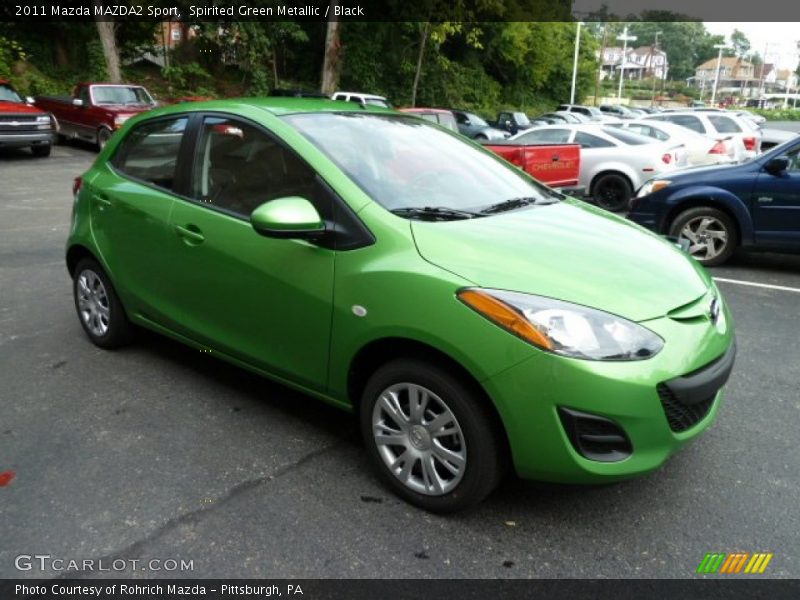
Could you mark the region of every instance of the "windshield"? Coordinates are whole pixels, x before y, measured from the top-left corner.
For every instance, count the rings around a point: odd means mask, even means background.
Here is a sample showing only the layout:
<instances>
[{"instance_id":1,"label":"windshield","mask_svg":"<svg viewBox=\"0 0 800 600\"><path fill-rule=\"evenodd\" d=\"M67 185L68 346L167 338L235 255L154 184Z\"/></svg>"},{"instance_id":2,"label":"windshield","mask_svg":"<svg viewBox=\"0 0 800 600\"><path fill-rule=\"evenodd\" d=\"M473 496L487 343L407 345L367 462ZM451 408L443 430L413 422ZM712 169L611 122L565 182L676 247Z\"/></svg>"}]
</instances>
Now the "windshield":
<instances>
[{"instance_id":1,"label":"windshield","mask_svg":"<svg viewBox=\"0 0 800 600\"><path fill-rule=\"evenodd\" d=\"M477 115L470 113L465 113L469 119L472 125L483 127L488 127L488 123L483 119Z\"/></svg>"},{"instance_id":2,"label":"windshield","mask_svg":"<svg viewBox=\"0 0 800 600\"><path fill-rule=\"evenodd\" d=\"M535 202L551 203L560 196L548 188L532 181L515 169L458 137L411 116L355 113L315 113L291 115L285 118L326 155L373 199L388 210L434 207L455 210L477 212L511 199L528 198Z\"/></svg>"},{"instance_id":3,"label":"windshield","mask_svg":"<svg viewBox=\"0 0 800 600\"><path fill-rule=\"evenodd\" d=\"M0 101L18 102L22 102L21 98L14 89L9 86L3 83L0 87Z\"/></svg>"},{"instance_id":4,"label":"windshield","mask_svg":"<svg viewBox=\"0 0 800 600\"><path fill-rule=\"evenodd\" d=\"M131 104L153 104L153 100L145 89L141 87L129 86L107 86L92 86L92 94L94 103L99 105L104 104L120 104L124 105Z\"/></svg>"},{"instance_id":5,"label":"windshield","mask_svg":"<svg viewBox=\"0 0 800 600\"><path fill-rule=\"evenodd\" d=\"M514 115L516 122L520 125L529 125L530 121L525 113L517 112Z\"/></svg>"},{"instance_id":6,"label":"windshield","mask_svg":"<svg viewBox=\"0 0 800 600\"><path fill-rule=\"evenodd\" d=\"M365 104L372 105L384 108L392 108L391 104L387 101L382 99L376 98L365 98Z\"/></svg>"}]
</instances>

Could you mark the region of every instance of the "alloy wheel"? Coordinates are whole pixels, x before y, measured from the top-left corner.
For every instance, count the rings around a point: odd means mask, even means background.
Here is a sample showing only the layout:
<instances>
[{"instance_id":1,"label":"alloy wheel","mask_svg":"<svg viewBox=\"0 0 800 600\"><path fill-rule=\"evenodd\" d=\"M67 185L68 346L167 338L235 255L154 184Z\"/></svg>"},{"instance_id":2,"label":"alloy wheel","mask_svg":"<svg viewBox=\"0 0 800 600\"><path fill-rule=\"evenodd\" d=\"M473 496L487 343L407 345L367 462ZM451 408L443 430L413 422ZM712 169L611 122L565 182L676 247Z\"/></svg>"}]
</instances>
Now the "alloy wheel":
<instances>
[{"instance_id":1,"label":"alloy wheel","mask_svg":"<svg viewBox=\"0 0 800 600\"><path fill-rule=\"evenodd\" d=\"M372 426L373 438L381 458L391 473L407 488L418 493L431 496L442 496L452 491L463 478L466 466L467 450L463 433L454 413L438 395L423 386L411 383L398 383L387 388L379 395L372 412Z\"/></svg>"},{"instance_id":2,"label":"alloy wheel","mask_svg":"<svg viewBox=\"0 0 800 600\"><path fill-rule=\"evenodd\" d=\"M685 224L680 233L680 238L689 241L688 253L694 257L703 260L709 260L715 258L724 252L728 243L728 231L724 224L716 218L709 216L699 216L690 220Z\"/></svg>"},{"instance_id":3,"label":"alloy wheel","mask_svg":"<svg viewBox=\"0 0 800 600\"><path fill-rule=\"evenodd\" d=\"M79 274L77 282L77 303L80 316L88 330L97 337L103 337L108 331L110 322L110 303L108 294L99 276L93 271L86 269Z\"/></svg>"}]
</instances>

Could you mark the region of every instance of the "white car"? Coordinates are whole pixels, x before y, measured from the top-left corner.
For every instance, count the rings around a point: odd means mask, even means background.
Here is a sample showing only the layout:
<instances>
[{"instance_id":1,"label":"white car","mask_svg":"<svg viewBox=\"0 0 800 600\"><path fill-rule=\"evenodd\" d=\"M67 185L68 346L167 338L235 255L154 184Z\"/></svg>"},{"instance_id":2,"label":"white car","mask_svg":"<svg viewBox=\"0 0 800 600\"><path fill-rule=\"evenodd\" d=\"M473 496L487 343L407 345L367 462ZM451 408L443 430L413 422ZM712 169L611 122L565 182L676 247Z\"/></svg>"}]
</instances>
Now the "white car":
<instances>
[{"instance_id":1,"label":"white car","mask_svg":"<svg viewBox=\"0 0 800 600\"><path fill-rule=\"evenodd\" d=\"M687 161L683 146L668 142L663 142L614 127L598 123L577 125L551 125L527 130L509 138L509 142L534 145L541 144L576 143L581 146L579 178L578 185L585 188L587 192L598 205L608 210L617 211L625 209L634 192L650 178L670 171Z\"/></svg>"},{"instance_id":2,"label":"white car","mask_svg":"<svg viewBox=\"0 0 800 600\"><path fill-rule=\"evenodd\" d=\"M723 141L727 146L735 162L743 162L757 156L760 152L761 136L760 130L753 128L751 124L731 113L720 111L682 111L651 115L643 119L675 123L718 141Z\"/></svg>"},{"instance_id":3,"label":"white car","mask_svg":"<svg viewBox=\"0 0 800 600\"><path fill-rule=\"evenodd\" d=\"M686 148L688 166L729 164L734 162L732 154L723 141L719 141L695 132L685 127L671 123L651 120L638 119L623 122L614 126L660 141L681 144Z\"/></svg>"},{"instance_id":4,"label":"white car","mask_svg":"<svg viewBox=\"0 0 800 600\"><path fill-rule=\"evenodd\" d=\"M359 103L365 106L370 105L386 108L393 108L390 102L385 97L377 95L353 92L336 91L331 97L332 100L348 101L351 102Z\"/></svg>"}]
</instances>

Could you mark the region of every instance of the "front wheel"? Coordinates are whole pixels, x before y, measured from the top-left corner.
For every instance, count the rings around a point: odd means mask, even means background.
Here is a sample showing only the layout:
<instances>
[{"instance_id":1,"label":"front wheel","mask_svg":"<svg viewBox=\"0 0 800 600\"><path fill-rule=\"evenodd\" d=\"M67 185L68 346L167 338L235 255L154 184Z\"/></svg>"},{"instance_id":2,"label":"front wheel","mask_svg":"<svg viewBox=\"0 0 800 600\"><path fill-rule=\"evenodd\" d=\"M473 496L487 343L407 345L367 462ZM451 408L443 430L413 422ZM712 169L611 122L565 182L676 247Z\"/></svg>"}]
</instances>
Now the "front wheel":
<instances>
[{"instance_id":1,"label":"front wheel","mask_svg":"<svg viewBox=\"0 0 800 600\"><path fill-rule=\"evenodd\" d=\"M96 145L98 150L101 151L111 137L112 133L109 129L105 127L101 127L97 132L96 139Z\"/></svg>"},{"instance_id":2,"label":"front wheel","mask_svg":"<svg viewBox=\"0 0 800 600\"><path fill-rule=\"evenodd\" d=\"M39 145L31 147L32 154L36 157L46 157L50 156L51 152L51 147L50 143L45 145Z\"/></svg>"},{"instance_id":3,"label":"front wheel","mask_svg":"<svg viewBox=\"0 0 800 600\"><path fill-rule=\"evenodd\" d=\"M416 506L432 512L454 512L476 505L492 491L502 478L505 462L495 416L477 394L445 370L420 361L402 359L385 364L371 377L364 390L360 407L360 426L368 454L380 477L395 493Z\"/></svg>"},{"instance_id":4,"label":"front wheel","mask_svg":"<svg viewBox=\"0 0 800 600\"><path fill-rule=\"evenodd\" d=\"M717 266L722 264L730 258L734 252L738 243L738 232L732 219L725 213L713 207L700 206L688 209L678 215L672 223L669 229L669 234L687 242L689 254L705 266Z\"/></svg>"},{"instance_id":5,"label":"front wheel","mask_svg":"<svg viewBox=\"0 0 800 600\"><path fill-rule=\"evenodd\" d=\"M620 174L614 173L608 173L600 176L595 182L592 189L592 196L597 205L607 210L614 212L618 212L624 210L628 205L633 193L632 186L626 177Z\"/></svg>"},{"instance_id":6,"label":"front wheel","mask_svg":"<svg viewBox=\"0 0 800 600\"><path fill-rule=\"evenodd\" d=\"M92 258L85 258L78 263L74 272L73 287L74 301L81 325L91 341L101 348L110 349L122 346L129 342L132 335L132 326L128 320L123 307L107 275L98 262Z\"/></svg>"}]
</instances>

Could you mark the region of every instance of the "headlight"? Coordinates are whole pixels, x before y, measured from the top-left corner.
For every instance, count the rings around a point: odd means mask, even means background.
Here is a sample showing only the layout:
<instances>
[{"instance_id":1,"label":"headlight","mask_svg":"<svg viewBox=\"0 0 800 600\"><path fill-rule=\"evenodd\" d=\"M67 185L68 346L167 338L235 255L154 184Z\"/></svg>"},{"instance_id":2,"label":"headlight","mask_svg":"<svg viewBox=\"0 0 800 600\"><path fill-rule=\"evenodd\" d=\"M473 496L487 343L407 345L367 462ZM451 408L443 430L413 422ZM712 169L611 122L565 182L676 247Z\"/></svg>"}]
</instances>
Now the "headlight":
<instances>
[{"instance_id":1,"label":"headlight","mask_svg":"<svg viewBox=\"0 0 800 600\"><path fill-rule=\"evenodd\" d=\"M658 191L670 185L671 181L667 180L659 179L654 179L646 182L640 189L636 197L642 197Z\"/></svg>"},{"instance_id":2,"label":"headlight","mask_svg":"<svg viewBox=\"0 0 800 600\"><path fill-rule=\"evenodd\" d=\"M119 127L125 123L130 117L129 115L116 115L114 118L114 122L115 126Z\"/></svg>"},{"instance_id":3,"label":"headlight","mask_svg":"<svg viewBox=\"0 0 800 600\"><path fill-rule=\"evenodd\" d=\"M541 349L561 355L580 359L610 361L628 361L649 359L663 348L664 342L658 335L638 324L615 315L584 306L544 297L492 289L465 288L458 292L458 298L472 309L515 335Z\"/></svg>"}]
</instances>

